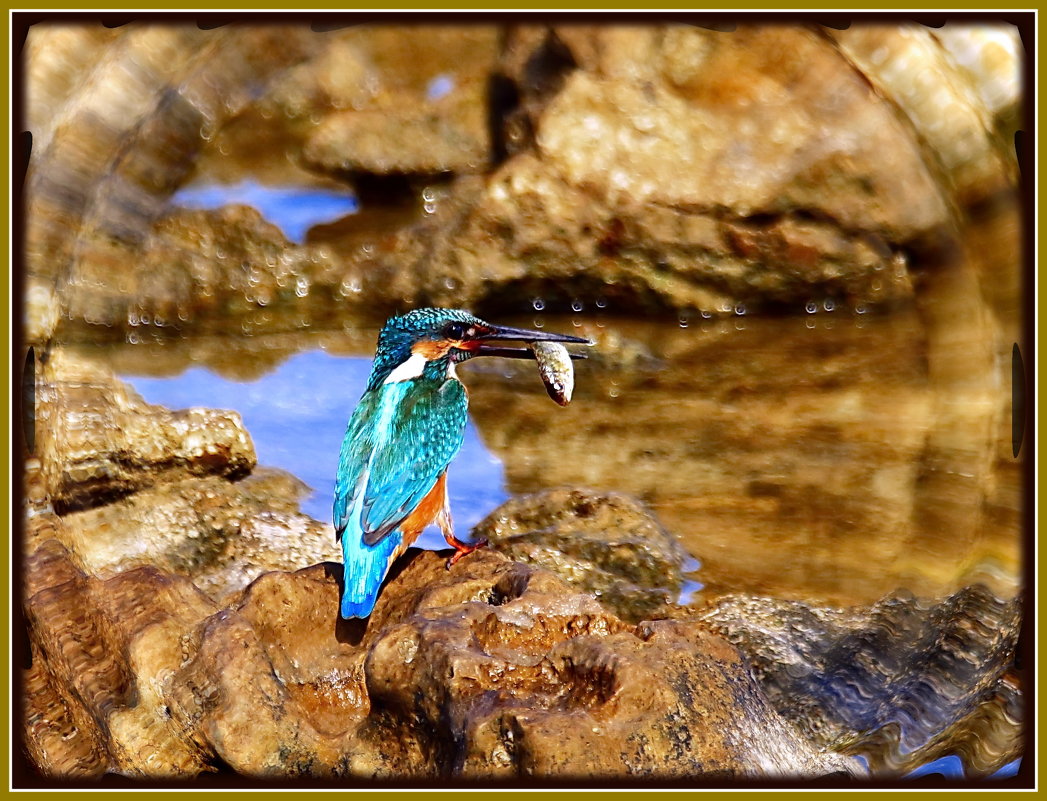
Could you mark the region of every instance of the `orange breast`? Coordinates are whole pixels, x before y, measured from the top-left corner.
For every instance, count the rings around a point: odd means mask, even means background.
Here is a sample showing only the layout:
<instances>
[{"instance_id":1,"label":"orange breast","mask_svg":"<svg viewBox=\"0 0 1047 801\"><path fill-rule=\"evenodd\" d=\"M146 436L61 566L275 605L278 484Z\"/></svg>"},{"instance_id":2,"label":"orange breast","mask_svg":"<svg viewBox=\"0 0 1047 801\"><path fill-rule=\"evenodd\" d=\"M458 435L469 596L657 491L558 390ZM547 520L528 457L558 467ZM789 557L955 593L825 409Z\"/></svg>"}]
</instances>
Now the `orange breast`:
<instances>
[{"instance_id":1,"label":"orange breast","mask_svg":"<svg viewBox=\"0 0 1047 801\"><path fill-rule=\"evenodd\" d=\"M443 508L446 498L446 470L440 477L432 489L403 522L399 526L402 533L405 546L413 542L427 525L433 521Z\"/></svg>"}]
</instances>

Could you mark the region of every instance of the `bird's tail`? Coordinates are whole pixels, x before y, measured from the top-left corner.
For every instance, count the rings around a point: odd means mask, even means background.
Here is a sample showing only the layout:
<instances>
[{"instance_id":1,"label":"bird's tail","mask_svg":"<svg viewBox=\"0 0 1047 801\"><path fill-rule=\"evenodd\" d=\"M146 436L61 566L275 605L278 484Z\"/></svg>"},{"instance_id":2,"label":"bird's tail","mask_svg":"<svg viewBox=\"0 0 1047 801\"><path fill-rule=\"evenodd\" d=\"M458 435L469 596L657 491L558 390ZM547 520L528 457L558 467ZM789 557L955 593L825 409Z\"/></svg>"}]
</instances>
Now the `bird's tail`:
<instances>
[{"instance_id":1,"label":"bird's tail","mask_svg":"<svg viewBox=\"0 0 1047 801\"><path fill-rule=\"evenodd\" d=\"M380 587L402 539L401 531L395 529L373 546L366 545L360 536L354 536L348 531L344 532L342 539L344 574L344 588L341 603L341 617L346 618L363 618L369 616L374 607Z\"/></svg>"}]
</instances>

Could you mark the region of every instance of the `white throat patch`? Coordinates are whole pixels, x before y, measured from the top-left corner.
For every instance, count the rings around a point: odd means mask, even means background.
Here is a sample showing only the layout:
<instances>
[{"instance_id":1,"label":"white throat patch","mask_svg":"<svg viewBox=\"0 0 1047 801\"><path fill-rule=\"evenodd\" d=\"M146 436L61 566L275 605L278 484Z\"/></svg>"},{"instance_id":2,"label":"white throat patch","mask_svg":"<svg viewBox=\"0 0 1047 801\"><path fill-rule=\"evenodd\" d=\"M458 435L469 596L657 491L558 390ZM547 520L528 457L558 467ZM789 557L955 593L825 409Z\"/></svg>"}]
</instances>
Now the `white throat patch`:
<instances>
[{"instance_id":1,"label":"white throat patch","mask_svg":"<svg viewBox=\"0 0 1047 801\"><path fill-rule=\"evenodd\" d=\"M385 380L383 384L390 384L418 377L422 374L427 363L425 356L420 353L413 353L407 360L393 370Z\"/></svg>"}]
</instances>

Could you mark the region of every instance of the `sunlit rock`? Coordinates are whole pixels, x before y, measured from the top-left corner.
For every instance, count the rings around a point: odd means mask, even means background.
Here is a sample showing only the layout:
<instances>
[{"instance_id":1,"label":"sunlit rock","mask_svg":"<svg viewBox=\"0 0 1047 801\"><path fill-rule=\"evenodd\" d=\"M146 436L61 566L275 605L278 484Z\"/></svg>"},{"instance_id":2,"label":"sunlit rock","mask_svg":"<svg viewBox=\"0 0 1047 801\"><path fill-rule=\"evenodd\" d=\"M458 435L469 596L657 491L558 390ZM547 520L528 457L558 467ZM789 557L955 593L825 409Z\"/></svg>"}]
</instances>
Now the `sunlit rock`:
<instances>
[{"instance_id":1,"label":"sunlit rock","mask_svg":"<svg viewBox=\"0 0 1047 801\"><path fill-rule=\"evenodd\" d=\"M224 602L266 570L292 570L312 564L319 558L337 559L339 552L330 528L298 512L298 500L309 491L295 479L281 471L262 469L235 483L221 478L193 478L165 482L109 504L63 516L56 536L75 553L84 570L104 578L137 566L152 565L188 579L218 602Z\"/></svg>"},{"instance_id":2,"label":"sunlit rock","mask_svg":"<svg viewBox=\"0 0 1047 801\"><path fill-rule=\"evenodd\" d=\"M688 556L680 545L643 506L627 496L579 490L550 490L512 499L496 509L472 530L472 538L487 538L493 548L516 560L550 570L563 578L571 585L595 596L624 619L634 621L667 613L667 605L677 601L683 582L682 571Z\"/></svg>"},{"instance_id":3,"label":"sunlit rock","mask_svg":"<svg viewBox=\"0 0 1047 801\"><path fill-rule=\"evenodd\" d=\"M267 573L252 584L236 604L217 612L185 582L150 567L126 572L103 583L67 567L72 578L35 592L27 603L31 639L38 648L40 669L74 688L75 709L92 721L91 735L109 750L95 761L125 775L188 776L223 765L243 775L274 778L300 775L375 778L619 777L646 778L861 775L857 762L811 748L768 704L734 647L698 627L672 622L627 625L586 595L575 594L548 573L532 570L491 552L478 552L448 572L443 556L418 551L388 583L369 622L339 621L337 569L321 564L296 573ZM38 736L35 745L50 772L69 776L70 760L85 750L77 741L60 750ZM32 720L54 712L43 708Z\"/></svg>"},{"instance_id":4,"label":"sunlit rock","mask_svg":"<svg viewBox=\"0 0 1047 801\"><path fill-rule=\"evenodd\" d=\"M1015 186L1018 175L1013 139L996 130L998 115L1013 113L1021 68L1017 50L1017 30L1012 28L1010 37L1001 37L1002 27L996 28L997 42L982 41L979 48L987 60L959 49L958 54L970 64L971 70L958 69L941 42L952 43L954 48L960 48L960 32L940 31L916 25L854 25L831 33L844 52L885 95L890 97L912 123L926 149L928 161L939 165L950 186L967 206ZM974 87L979 83L987 87L984 96Z\"/></svg>"},{"instance_id":5,"label":"sunlit rock","mask_svg":"<svg viewBox=\"0 0 1047 801\"><path fill-rule=\"evenodd\" d=\"M42 355L37 377L36 402L37 452L50 502L60 511L97 505L118 496L155 484L162 477L193 475L244 476L255 464L254 446L237 413L195 408L178 412L148 405L113 377L107 369L73 357L58 348Z\"/></svg>"}]
</instances>

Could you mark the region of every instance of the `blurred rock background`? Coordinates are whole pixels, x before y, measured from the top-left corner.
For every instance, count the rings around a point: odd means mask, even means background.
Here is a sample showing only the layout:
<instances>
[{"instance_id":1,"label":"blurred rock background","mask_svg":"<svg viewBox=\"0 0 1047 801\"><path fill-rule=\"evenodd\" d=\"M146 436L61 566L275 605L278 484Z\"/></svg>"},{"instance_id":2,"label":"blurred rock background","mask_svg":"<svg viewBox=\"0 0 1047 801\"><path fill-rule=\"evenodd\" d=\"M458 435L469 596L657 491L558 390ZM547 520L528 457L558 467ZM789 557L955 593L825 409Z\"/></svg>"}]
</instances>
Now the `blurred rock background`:
<instances>
[{"instance_id":1,"label":"blurred rock background","mask_svg":"<svg viewBox=\"0 0 1047 801\"><path fill-rule=\"evenodd\" d=\"M988 775L1020 754L1021 693L1011 667L1020 625L1022 462L1011 454L1010 348L1023 337L1022 212L1016 138L1023 123L1024 46L1013 24L582 24L296 25L36 23L21 49L22 115L29 154L24 187L24 339L35 348L35 423L26 474L27 753L48 776L186 776L230 768L249 775L493 777L627 771L634 775L849 775L862 770L830 750L863 755L878 775L899 775L923 758L961 752L970 775ZM247 378L308 347L366 354L384 317L417 305L454 305L501 318L559 312L598 342L571 408L551 416L541 386L516 372L470 371L473 418L514 494L534 493L494 511L484 525L535 579L486 555L477 575L419 601L432 572L424 554L410 564L384 618L353 634L335 625L331 574L292 571L337 555L328 526L299 512L300 481L257 465L251 438L236 413L148 407L112 371L176 372L193 363ZM788 641L760 635L795 617L804 671L846 665L848 642L886 636L869 659L889 654L896 672L840 674L883 702L876 712L830 699L774 667ZM194 208L189 192L243 183L352 197L353 211L291 233L255 202ZM909 675L965 687L956 706L931 706L918 738L899 732L892 705L905 703ZM681 738L731 708L741 737L758 728L768 736L738 751L729 737L692 743ZM704 589L705 614L670 602L683 581L685 552L701 560ZM978 632L962 660L924 634L928 623ZM272 672L273 719L251 740L258 700L237 697ZM642 673L645 659L688 664L664 688ZM724 691L741 683L737 647L755 665L762 690ZM464 666L477 684L443 682L446 665ZM293 633L303 625L331 635L320 647ZM405 669L420 642L442 655ZM607 726L606 750L593 752L590 724ZM930 600L879 603L899 588ZM687 683L695 670L717 676L700 688ZM266 622L293 607L290 629ZM468 622L448 623L466 602ZM413 707L408 687L430 700Z\"/></svg>"}]
</instances>

